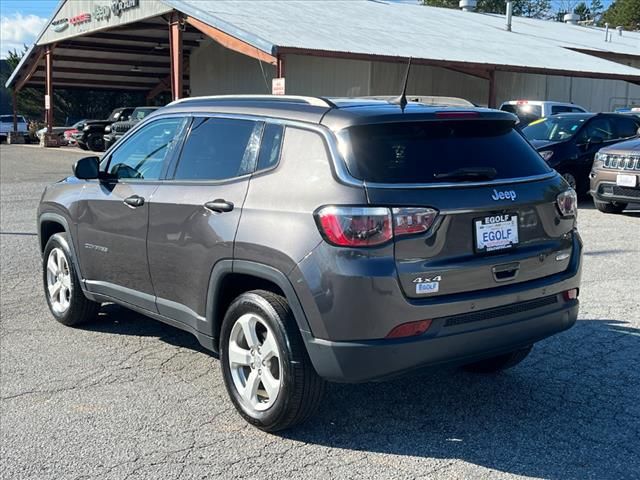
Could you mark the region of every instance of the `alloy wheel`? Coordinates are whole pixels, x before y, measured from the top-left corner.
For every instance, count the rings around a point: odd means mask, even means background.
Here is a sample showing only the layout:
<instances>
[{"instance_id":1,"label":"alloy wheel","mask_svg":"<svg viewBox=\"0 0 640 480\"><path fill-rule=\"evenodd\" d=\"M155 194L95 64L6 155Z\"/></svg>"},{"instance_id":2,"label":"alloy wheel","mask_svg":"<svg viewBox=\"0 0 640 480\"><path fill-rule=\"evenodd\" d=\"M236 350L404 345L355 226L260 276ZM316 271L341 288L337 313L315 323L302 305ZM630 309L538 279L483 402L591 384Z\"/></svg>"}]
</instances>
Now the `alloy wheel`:
<instances>
[{"instance_id":1,"label":"alloy wheel","mask_svg":"<svg viewBox=\"0 0 640 480\"><path fill-rule=\"evenodd\" d=\"M229 365L234 385L241 398L250 406L257 411L264 411L273 405L281 389L282 381L281 355L274 334L263 318L254 313L247 313L239 317L232 328L228 345L228 353Z\"/></svg>"},{"instance_id":2,"label":"alloy wheel","mask_svg":"<svg viewBox=\"0 0 640 480\"><path fill-rule=\"evenodd\" d=\"M55 248L50 251L46 266L47 270L47 289L51 306L55 313L62 314L66 312L70 305L72 292L71 289L71 274L66 256L61 248Z\"/></svg>"}]
</instances>

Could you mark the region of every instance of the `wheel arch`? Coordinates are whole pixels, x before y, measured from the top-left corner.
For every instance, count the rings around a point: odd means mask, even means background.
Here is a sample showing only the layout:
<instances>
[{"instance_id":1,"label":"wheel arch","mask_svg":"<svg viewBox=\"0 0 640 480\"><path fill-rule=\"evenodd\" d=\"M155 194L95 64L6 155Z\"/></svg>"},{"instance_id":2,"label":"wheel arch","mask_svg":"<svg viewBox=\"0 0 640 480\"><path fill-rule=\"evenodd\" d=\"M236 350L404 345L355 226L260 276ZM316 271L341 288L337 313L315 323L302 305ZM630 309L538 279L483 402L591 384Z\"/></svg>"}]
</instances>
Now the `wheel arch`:
<instances>
[{"instance_id":1,"label":"wheel arch","mask_svg":"<svg viewBox=\"0 0 640 480\"><path fill-rule=\"evenodd\" d=\"M71 237L71 231L67 219L60 214L46 212L48 213L42 213L39 217L39 225L38 232L40 251L41 255L44 254L45 247L49 239L54 235L58 233L66 233L68 237L66 242L72 257L72 261L74 268L82 286L84 287L80 268L73 240Z\"/></svg>"},{"instance_id":2,"label":"wheel arch","mask_svg":"<svg viewBox=\"0 0 640 480\"><path fill-rule=\"evenodd\" d=\"M238 295L247 291L262 289L281 295L287 300L301 333L311 332L301 304L290 281L285 274L273 267L255 262L239 260L222 260L215 265L210 278L207 299L206 318L209 331L204 333L213 338L214 351L218 351L219 339L222 322L227 308Z\"/></svg>"}]
</instances>

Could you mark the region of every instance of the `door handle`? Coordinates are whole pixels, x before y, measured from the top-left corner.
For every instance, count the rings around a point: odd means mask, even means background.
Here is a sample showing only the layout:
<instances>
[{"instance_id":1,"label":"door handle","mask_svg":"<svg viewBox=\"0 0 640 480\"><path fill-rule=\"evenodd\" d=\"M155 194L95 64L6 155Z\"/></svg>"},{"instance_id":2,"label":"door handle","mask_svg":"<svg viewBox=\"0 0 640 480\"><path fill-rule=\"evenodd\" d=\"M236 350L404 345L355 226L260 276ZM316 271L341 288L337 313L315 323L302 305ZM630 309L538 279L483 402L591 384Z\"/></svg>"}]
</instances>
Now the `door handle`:
<instances>
[{"instance_id":1,"label":"door handle","mask_svg":"<svg viewBox=\"0 0 640 480\"><path fill-rule=\"evenodd\" d=\"M496 282L502 282L512 280L516 278L518 274L520 266L520 262L516 262L512 263L494 266L492 269L493 275Z\"/></svg>"},{"instance_id":2,"label":"door handle","mask_svg":"<svg viewBox=\"0 0 640 480\"><path fill-rule=\"evenodd\" d=\"M133 208L135 208L139 207L143 205L145 201L144 198L137 195L132 195L132 196L125 198L124 201L125 204Z\"/></svg>"},{"instance_id":3,"label":"door handle","mask_svg":"<svg viewBox=\"0 0 640 480\"><path fill-rule=\"evenodd\" d=\"M234 204L223 199L217 199L212 201L206 202L204 205L205 208L211 211L218 213L231 212L234 208Z\"/></svg>"}]
</instances>

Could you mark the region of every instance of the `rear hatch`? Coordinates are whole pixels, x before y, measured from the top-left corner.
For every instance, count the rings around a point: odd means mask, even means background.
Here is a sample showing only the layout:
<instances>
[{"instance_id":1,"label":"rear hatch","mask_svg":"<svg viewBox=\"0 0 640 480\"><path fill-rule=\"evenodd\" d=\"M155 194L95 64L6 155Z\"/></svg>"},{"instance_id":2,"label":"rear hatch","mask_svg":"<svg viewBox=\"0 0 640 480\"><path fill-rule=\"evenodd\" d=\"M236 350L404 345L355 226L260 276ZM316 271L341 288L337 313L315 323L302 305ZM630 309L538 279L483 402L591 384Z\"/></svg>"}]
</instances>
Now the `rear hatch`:
<instances>
[{"instance_id":1,"label":"rear hatch","mask_svg":"<svg viewBox=\"0 0 640 480\"><path fill-rule=\"evenodd\" d=\"M415 208L435 209L438 213L428 230L419 233L394 236L395 257L400 284L408 298L426 298L484 290L545 277L567 270L570 260L575 216L560 214L557 198L569 189L513 127L515 122L500 115L490 116L461 112L459 116L452 114L426 121L407 121L352 126L340 134L349 146L346 156L348 169L354 177L364 180L370 205L394 208L394 229L401 216L404 222L416 221Z\"/></svg>"}]
</instances>

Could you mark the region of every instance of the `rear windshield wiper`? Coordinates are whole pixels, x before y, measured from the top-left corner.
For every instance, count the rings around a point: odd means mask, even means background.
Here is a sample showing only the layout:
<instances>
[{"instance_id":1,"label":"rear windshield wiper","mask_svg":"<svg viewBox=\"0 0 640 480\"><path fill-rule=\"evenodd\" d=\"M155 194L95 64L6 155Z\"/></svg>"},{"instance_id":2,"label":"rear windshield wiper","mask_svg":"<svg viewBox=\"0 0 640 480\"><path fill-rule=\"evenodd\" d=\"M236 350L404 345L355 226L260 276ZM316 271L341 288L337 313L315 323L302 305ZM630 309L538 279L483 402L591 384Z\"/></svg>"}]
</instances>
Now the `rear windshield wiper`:
<instances>
[{"instance_id":1,"label":"rear windshield wiper","mask_svg":"<svg viewBox=\"0 0 640 480\"><path fill-rule=\"evenodd\" d=\"M480 179L485 179L489 180L494 179L497 175L496 169L491 167L482 167L474 168L471 167L467 168L461 168L447 172L433 174L435 179L460 179L462 180L467 179L473 180Z\"/></svg>"}]
</instances>

